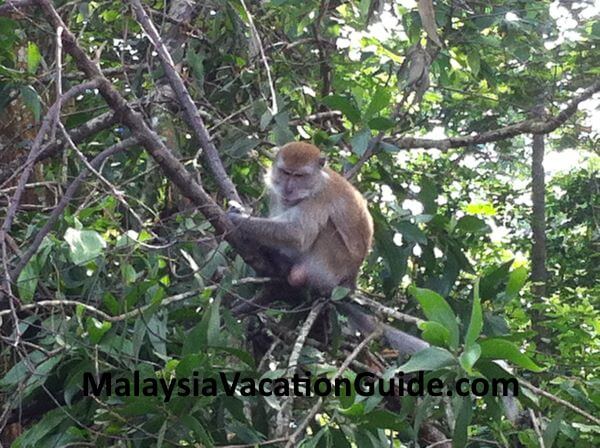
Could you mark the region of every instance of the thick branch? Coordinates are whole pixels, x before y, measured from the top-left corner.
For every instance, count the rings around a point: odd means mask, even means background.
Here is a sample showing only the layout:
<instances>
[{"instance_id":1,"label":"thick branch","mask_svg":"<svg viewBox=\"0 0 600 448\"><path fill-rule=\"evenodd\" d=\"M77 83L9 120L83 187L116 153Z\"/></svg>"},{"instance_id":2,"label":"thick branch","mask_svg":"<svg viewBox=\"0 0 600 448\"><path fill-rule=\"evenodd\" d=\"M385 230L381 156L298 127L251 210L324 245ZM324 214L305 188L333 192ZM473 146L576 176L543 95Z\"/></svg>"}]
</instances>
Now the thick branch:
<instances>
[{"instance_id":1,"label":"thick branch","mask_svg":"<svg viewBox=\"0 0 600 448\"><path fill-rule=\"evenodd\" d=\"M497 129L470 136L460 137L453 137L446 139L438 140L418 138L405 136L397 139L389 138L383 140L388 141L403 149L420 148L435 148L444 150L478 144L483 144L506 139L523 134L544 134L552 132L567 121L576 111L578 105L600 91L600 79L597 79L587 88L580 94L571 99L568 103L567 107L555 116L544 120L534 119L529 119Z\"/></svg>"},{"instance_id":2,"label":"thick branch","mask_svg":"<svg viewBox=\"0 0 600 448\"><path fill-rule=\"evenodd\" d=\"M183 114L186 122L191 127L203 150L202 155L209 167L223 195L230 200L234 200L241 204L236 188L226 172L221 161L217 150L211 139L198 110L193 102L184 82L175 68L172 58L151 20L139 0L130 0L135 13L137 20L145 31L157 52L166 76L183 110Z\"/></svg>"}]
</instances>

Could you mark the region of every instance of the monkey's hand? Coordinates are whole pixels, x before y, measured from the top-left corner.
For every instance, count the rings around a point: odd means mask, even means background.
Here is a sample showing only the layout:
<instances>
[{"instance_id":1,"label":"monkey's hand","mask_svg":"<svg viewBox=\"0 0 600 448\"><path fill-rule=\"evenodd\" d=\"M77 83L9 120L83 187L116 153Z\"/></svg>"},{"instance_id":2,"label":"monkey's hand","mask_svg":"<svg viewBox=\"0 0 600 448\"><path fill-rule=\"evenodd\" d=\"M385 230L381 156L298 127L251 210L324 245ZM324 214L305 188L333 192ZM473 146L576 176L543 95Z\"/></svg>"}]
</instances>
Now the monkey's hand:
<instances>
[{"instance_id":1,"label":"monkey's hand","mask_svg":"<svg viewBox=\"0 0 600 448\"><path fill-rule=\"evenodd\" d=\"M227 211L227 216L233 220L239 217L248 217L249 215L244 206L236 201L230 201L229 203L229 207ZM234 218L231 217L234 216Z\"/></svg>"},{"instance_id":2,"label":"monkey's hand","mask_svg":"<svg viewBox=\"0 0 600 448\"><path fill-rule=\"evenodd\" d=\"M245 220L250 216L246 211L239 203L235 202L231 202L228 210L227 211L227 217L231 220L233 224L237 227Z\"/></svg>"}]
</instances>

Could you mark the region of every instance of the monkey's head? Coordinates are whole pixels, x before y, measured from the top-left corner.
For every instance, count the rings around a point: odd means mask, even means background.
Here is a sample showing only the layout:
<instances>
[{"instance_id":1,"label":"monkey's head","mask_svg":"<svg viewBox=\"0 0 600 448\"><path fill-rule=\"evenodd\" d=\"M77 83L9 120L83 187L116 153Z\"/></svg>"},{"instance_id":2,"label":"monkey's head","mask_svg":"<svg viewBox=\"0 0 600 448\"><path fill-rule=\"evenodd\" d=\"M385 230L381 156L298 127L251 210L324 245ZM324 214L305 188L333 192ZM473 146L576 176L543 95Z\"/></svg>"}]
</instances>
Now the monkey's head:
<instances>
[{"instance_id":1,"label":"monkey's head","mask_svg":"<svg viewBox=\"0 0 600 448\"><path fill-rule=\"evenodd\" d=\"M280 198L284 206L291 207L319 192L323 187L326 177L322 169L325 163L325 158L321 156L320 150L312 144L297 142L285 144L279 151L271 170L271 184L274 191Z\"/></svg>"}]
</instances>

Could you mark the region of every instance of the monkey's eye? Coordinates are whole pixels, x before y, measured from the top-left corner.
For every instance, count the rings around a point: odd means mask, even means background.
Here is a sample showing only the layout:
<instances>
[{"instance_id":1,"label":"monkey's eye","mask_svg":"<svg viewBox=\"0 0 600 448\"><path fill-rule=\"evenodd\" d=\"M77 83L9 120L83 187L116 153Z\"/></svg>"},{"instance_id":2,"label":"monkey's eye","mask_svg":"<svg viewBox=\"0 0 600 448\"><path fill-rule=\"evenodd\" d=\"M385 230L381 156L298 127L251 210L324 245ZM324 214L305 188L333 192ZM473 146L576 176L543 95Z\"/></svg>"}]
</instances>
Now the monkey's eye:
<instances>
[{"instance_id":1,"label":"monkey's eye","mask_svg":"<svg viewBox=\"0 0 600 448\"><path fill-rule=\"evenodd\" d=\"M304 177L304 174L300 173L296 173L292 175L295 177Z\"/></svg>"}]
</instances>

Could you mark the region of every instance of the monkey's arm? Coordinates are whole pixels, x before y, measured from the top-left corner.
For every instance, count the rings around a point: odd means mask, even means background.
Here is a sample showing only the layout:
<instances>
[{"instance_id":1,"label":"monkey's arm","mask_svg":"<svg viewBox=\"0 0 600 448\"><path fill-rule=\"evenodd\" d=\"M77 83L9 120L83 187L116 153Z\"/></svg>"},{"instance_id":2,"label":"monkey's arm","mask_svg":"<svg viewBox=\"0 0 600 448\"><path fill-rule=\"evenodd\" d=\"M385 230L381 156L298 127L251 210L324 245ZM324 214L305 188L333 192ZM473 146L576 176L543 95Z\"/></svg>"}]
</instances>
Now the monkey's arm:
<instances>
[{"instance_id":1,"label":"monkey's arm","mask_svg":"<svg viewBox=\"0 0 600 448\"><path fill-rule=\"evenodd\" d=\"M242 236L265 246L275 248L288 248L302 252L306 251L312 244L318 235L319 229L318 222L301 219L294 221L285 219L285 217L269 218L264 218L245 216L235 213L228 213L229 217L240 232Z\"/></svg>"}]
</instances>

